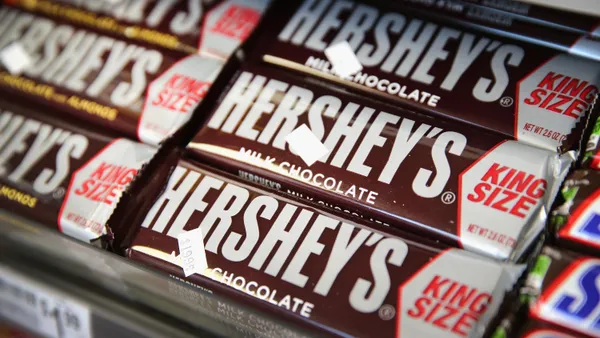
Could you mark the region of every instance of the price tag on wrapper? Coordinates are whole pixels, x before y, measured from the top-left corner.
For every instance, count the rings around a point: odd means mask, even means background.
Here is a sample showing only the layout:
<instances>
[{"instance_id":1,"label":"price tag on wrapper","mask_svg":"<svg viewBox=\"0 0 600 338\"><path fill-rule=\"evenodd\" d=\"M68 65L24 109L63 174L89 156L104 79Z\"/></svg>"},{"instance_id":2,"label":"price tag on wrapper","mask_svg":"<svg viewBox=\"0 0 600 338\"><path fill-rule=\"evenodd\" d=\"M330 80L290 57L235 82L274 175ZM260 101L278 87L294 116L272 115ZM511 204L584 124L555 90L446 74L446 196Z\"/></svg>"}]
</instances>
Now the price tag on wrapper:
<instances>
[{"instance_id":1,"label":"price tag on wrapper","mask_svg":"<svg viewBox=\"0 0 600 338\"><path fill-rule=\"evenodd\" d=\"M19 75L29 67L31 66L32 62L31 58L24 48L19 42L14 42L0 50L0 62L11 74L15 75Z\"/></svg>"},{"instance_id":2,"label":"price tag on wrapper","mask_svg":"<svg viewBox=\"0 0 600 338\"><path fill-rule=\"evenodd\" d=\"M334 73L340 77L343 78L353 75L363 69L363 67L350 45L346 40L327 47L324 51L325 54L332 66Z\"/></svg>"},{"instance_id":3,"label":"price tag on wrapper","mask_svg":"<svg viewBox=\"0 0 600 338\"><path fill-rule=\"evenodd\" d=\"M179 259L181 263L181 267L183 268L185 277L189 276L196 273L201 274L208 266L203 240L203 236L200 227L189 231L183 232L177 237L179 250L180 254Z\"/></svg>"}]
</instances>

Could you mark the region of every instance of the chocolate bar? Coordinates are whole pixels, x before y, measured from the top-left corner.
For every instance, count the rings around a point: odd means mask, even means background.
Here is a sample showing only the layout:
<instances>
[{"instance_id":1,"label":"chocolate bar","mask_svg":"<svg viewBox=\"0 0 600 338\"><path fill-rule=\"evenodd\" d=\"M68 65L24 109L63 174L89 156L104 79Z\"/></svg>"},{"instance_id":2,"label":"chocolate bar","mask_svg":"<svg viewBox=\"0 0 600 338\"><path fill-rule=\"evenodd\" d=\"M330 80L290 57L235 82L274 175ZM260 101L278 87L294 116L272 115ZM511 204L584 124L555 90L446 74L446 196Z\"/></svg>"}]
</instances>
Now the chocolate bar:
<instances>
[{"instance_id":1,"label":"chocolate bar","mask_svg":"<svg viewBox=\"0 0 600 338\"><path fill-rule=\"evenodd\" d=\"M140 211L146 216L128 252L129 258L219 294L234 297L238 300L334 336L379 337L466 337L477 320L488 312L493 312L504 294L513 284L523 267L499 263L410 234L399 235L381 231L341 219L312 208L229 179L193 162L183 159L178 161L164 190L149 211Z\"/></svg>"},{"instance_id":2,"label":"chocolate bar","mask_svg":"<svg viewBox=\"0 0 600 338\"><path fill-rule=\"evenodd\" d=\"M528 20L533 23L554 29L570 32L578 33L583 35L588 34L596 37L600 36L600 29L599 31L600 21L597 17L576 12L552 8L552 7L511 0L465 0L471 3L513 14L518 15L524 20Z\"/></svg>"},{"instance_id":3,"label":"chocolate bar","mask_svg":"<svg viewBox=\"0 0 600 338\"><path fill-rule=\"evenodd\" d=\"M561 156L553 152L506 139L498 134L488 132L449 120L439 119L326 87L309 83L270 67L246 64L233 76L216 102L202 106L202 115L209 118L187 147L190 155L249 181L348 216L413 232L463 248L497 258L507 258L517 246L517 240L523 231L539 232L543 228L549 206L570 163L570 154ZM301 143L316 139L327 151L314 164L305 162L302 157L315 149L295 149L288 145L290 135L303 125L308 126L309 134ZM520 244L526 246L535 236L528 236Z\"/></svg>"},{"instance_id":4,"label":"chocolate bar","mask_svg":"<svg viewBox=\"0 0 600 338\"><path fill-rule=\"evenodd\" d=\"M57 119L55 111L11 98L0 97L0 207L39 221L49 226L56 227L63 233L84 241L90 241L106 234L106 223L117 203L131 181L156 152L153 147L117 137L116 133L94 131L73 123Z\"/></svg>"},{"instance_id":5,"label":"chocolate bar","mask_svg":"<svg viewBox=\"0 0 600 338\"><path fill-rule=\"evenodd\" d=\"M268 12L254 43L248 46L248 53L255 62L264 62L321 78L363 95L368 95L425 111L437 117L443 116L488 129L514 139L547 149L555 150L572 131L580 117L584 115L597 93L600 79L600 63L561 52L543 46L493 35L449 23L442 24L402 8L393 2L375 5L352 1L337 2L328 0L295 0L274 3ZM362 66L362 70L348 76L334 69L335 64L343 64L354 57ZM331 59L325 55L325 49L346 42L352 51Z\"/></svg>"},{"instance_id":6,"label":"chocolate bar","mask_svg":"<svg viewBox=\"0 0 600 338\"><path fill-rule=\"evenodd\" d=\"M258 23L270 0L186 0L164 1L156 0L134 1L128 0L115 2L106 0L89 1L85 0L4 0L9 4L20 7L30 12L42 14L110 34L149 44L190 54L200 52L226 59L250 34Z\"/></svg>"},{"instance_id":7,"label":"chocolate bar","mask_svg":"<svg viewBox=\"0 0 600 338\"><path fill-rule=\"evenodd\" d=\"M465 0L449 0L441 2L425 0L402 0L396 7L400 9L404 7L420 11L423 15L435 18L437 20L455 23L462 26L479 30L483 32L502 36L527 42L531 42L564 52L576 54L596 60L600 60L600 42L596 37L588 36L588 32L573 32L542 25L526 16L519 15ZM600 23L600 21L596 21L596 25Z\"/></svg>"},{"instance_id":8,"label":"chocolate bar","mask_svg":"<svg viewBox=\"0 0 600 338\"><path fill-rule=\"evenodd\" d=\"M593 170L576 170L568 176L564 183L561 192L563 202L552 211L551 224L556 235L557 243L562 246L569 248L573 250L596 255L600 255L600 172Z\"/></svg>"},{"instance_id":9,"label":"chocolate bar","mask_svg":"<svg viewBox=\"0 0 600 338\"><path fill-rule=\"evenodd\" d=\"M545 330L559 331L562 335L552 337L600 337L600 327L598 323L598 299L599 289L598 278L600 274L600 259L576 254L552 247L545 247L539 257L533 270L529 273L524 290L523 297L529 303L529 314L531 325L540 326Z\"/></svg>"},{"instance_id":10,"label":"chocolate bar","mask_svg":"<svg viewBox=\"0 0 600 338\"><path fill-rule=\"evenodd\" d=\"M143 142L155 145L173 133L189 119L222 67L222 61L194 54L190 55L179 52L140 45L124 40L102 35L90 30L78 28L65 22L27 13L11 7L2 7L0 11L0 50L12 43L19 43L30 56L32 64L22 75L10 73L0 66L0 90L20 95L74 117L87 120L99 126L116 130L132 138L138 138Z\"/></svg>"},{"instance_id":11,"label":"chocolate bar","mask_svg":"<svg viewBox=\"0 0 600 338\"><path fill-rule=\"evenodd\" d=\"M585 152L582 161L582 166L585 168L590 168L596 170L600 170L600 150L599 146L600 136L600 118L597 118L593 123L592 129L585 147Z\"/></svg>"}]
</instances>

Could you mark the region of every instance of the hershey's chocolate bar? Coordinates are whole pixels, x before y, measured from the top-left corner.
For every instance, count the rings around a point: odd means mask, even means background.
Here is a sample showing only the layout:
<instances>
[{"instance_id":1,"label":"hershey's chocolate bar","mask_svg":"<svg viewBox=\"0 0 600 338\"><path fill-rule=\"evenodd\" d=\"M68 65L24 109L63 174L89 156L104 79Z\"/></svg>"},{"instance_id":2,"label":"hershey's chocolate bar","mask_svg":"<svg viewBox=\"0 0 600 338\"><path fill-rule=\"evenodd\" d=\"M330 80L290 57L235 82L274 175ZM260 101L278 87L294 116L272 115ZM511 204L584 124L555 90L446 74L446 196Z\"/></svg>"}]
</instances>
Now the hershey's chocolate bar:
<instances>
[{"instance_id":1,"label":"hershey's chocolate bar","mask_svg":"<svg viewBox=\"0 0 600 338\"><path fill-rule=\"evenodd\" d=\"M505 265L408 234L397 236L343 220L281 197L277 197L213 173L186 160L180 160L162 193L148 213L129 251L129 257L217 293L231 295L241 300L264 306L269 310L309 326L316 327L333 335L365 337L466 337L477 320L486 312L494 312L504 293L511 288L521 267Z\"/></svg>"},{"instance_id":2,"label":"hershey's chocolate bar","mask_svg":"<svg viewBox=\"0 0 600 338\"><path fill-rule=\"evenodd\" d=\"M493 257L507 258L516 246L518 238L528 223L534 233L542 229L548 208L568 167L563 161L568 159L550 151L507 140L501 136L449 120L438 119L325 87L302 82L275 69L247 64L234 76L217 102L204 106L207 122L187 147L192 155L242 178L339 212L414 232ZM307 125L316 139L323 143L328 152L312 165L306 164L288 144L288 136L303 124ZM529 236L519 243L526 246L534 237Z\"/></svg>"},{"instance_id":3,"label":"hershey's chocolate bar","mask_svg":"<svg viewBox=\"0 0 600 338\"><path fill-rule=\"evenodd\" d=\"M258 23L270 0L170 0L166 1L156 0L123 0L119 1L97 0L93 1L81 0L4 0L8 4L19 6L31 12L43 14L108 33L151 44L188 53L202 52L227 59L249 35Z\"/></svg>"},{"instance_id":4,"label":"hershey's chocolate bar","mask_svg":"<svg viewBox=\"0 0 600 338\"><path fill-rule=\"evenodd\" d=\"M255 45L249 46L249 51L255 59L324 78L354 91L418 108L439 116L445 116L501 133L517 140L548 149L555 150L572 130L579 118L584 115L597 92L600 79L600 64L591 60L561 53L545 47L492 35L450 24L441 24L416 14L399 10L390 2L376 7L355 1L307 0L295 0L275 3L267 15ZM348 43L363 67L362 71L343 79L334 74L333 66L324 53L326 48L344 41Z\"/></svg>"},{"instance_id":5,"label":"hershey's chocolate bar","mask_svg":"<svg viewBox=\"0 0 600 338\"><path fill-rule=\"evenodd\" d=\"M57 119L53 110L26 103L14 99L0 98L0 205L4 208L34 219L50 226L57 226L64 233L84 241L89 241L98 237L105 233L105 225L122 194L144 164L150 160L156 151L153 147L116 137L114 133L102 133L89 130L72 123Z\"/></svg>"},{"instance_id":6,"label":"hershey's chocolate bar","mask_svg":"<svg viewBox=\"0 0 600 338\"><path fill-rule=\"evenodd\" d=\"M533 21L527 16L519 15L465 0L446 0L441 2L429 0L402 0L395 6L399 9L406 7L421 11L424 15L434 17L440 20L455 23L465 27L472 28L513 39L531 42L564 52L577 54L597 61L600 60L600 40L592 36L588 36L588 32L574 32L545 26ZM600 23L596 19L596 24Z\"/></svg>"},{"instance_id":7,"label":"hershey's chocolate bar","mask_svg":"<svg viewBox=\"0 0 600 338\"><path fill-rule=\"evenodd\" d=\"M600 21L597 17L554 8L547 6L543 6L525 2L512 0L464 0L478 5L499 10L520 16L524 20L528 20L535 24L555 29L582 34L588 34L594 36L600 36ZM422 0L430 2L433 0Z\"/></svg>"},{"instance_id":8,"label":"hershey's chocolate bar","mask_svg":"<svg viewBox=\"0 0 600 338\"><path fill-rule=\"evenodd\" d=\"M558 206L552 211L551 224L554 233L558 244L576 251L596 255L600 255L600 172L593 170L576 170L569 175L563 184L561 192L562 198L562 204Z\"/></svg>"},{"instance_id":9,"label":"hershey's chocolate bar","mask_svg":"<svg viewBox=\"0 0 600 338\"><path fill-rule=\"evenodd\" d=\"M544 248L527 278L522 297L529 305L529 321L533 323L548 323L540 325L545 330L559 331L563 335L551 336L554 337L600 337L600 330L598 312L599 307L598 298L600 291L600 259L589 256L583 256L549 246ZM531 337L539 337L538 334Z\"/></svg>"},{"instance_id":10,"label":"hershey's chocolate bar","mask_svg":"<svg viewBox=\"0 0 600 338\"><path fill-rule=\"evenodd\" d=\"M222 60L133 44L127 40L101 35L91 30L81 29L66 23L27 13L14 8L4 7L0 9L0 49L12 43L20 43L32 60L32 65L26 69L23 75L10 74L0 66L0 89L21 95L43 104L52 106L59 111L120 132L149 144L158 144L187 121L222 68Z\"/></svg>"}]
</instances>

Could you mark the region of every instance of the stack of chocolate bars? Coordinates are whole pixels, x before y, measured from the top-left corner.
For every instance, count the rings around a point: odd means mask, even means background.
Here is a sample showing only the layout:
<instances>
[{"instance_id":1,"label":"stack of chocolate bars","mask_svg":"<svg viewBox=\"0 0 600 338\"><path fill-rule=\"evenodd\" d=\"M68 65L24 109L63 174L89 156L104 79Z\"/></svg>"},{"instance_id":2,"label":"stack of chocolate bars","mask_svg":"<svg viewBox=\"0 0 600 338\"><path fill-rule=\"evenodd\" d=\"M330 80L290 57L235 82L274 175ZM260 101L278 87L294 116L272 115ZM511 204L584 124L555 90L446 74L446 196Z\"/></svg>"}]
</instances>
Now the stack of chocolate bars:
<instances>
[{"instance_id":1,"label":"stack of chocolate bars","mask_svg":"<svg viewBox=\"0 0 600 338\"><path fill-rule=\"evenodd\" d=\"M600 83L600 45L595 18L507 1L471 0L337 1L329 0L117 1L11 0L0 11L0 205L127 258L208 291L228 296L325 335L365 337L461 337L485 335L542 337L600 336L599 311L600 239L600 205L598 140L600 131L595 104ZM26 56L27 66L17 69L17 54Z\"/></svg>"}]
</instances>

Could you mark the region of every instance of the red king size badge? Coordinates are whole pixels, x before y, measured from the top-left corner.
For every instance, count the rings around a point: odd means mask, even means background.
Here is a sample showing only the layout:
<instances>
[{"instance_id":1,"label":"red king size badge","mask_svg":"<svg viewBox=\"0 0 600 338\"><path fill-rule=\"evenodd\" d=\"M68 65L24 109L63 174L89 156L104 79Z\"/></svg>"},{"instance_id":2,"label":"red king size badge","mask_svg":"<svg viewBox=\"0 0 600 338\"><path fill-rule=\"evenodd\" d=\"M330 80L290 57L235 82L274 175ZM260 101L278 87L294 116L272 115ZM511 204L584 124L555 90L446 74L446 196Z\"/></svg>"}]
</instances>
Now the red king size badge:
<instances>
[{"instance_id":1,"label":"red king size badge","mask_svg":"<svg viewBox=\"0 0 600 338\"><path fill-rule=\"evenodd\" d=\"M418 271L398 289L398 308L400 312L397 317L397 338L424 337L467 337L479 319L483 316L486 311L499 305L497 298L501 298L505 287L511 287L512 283L502 277L506 271L497 264L492 264L487 260L473 254L466 255L464 251L457 249L450 249L441 253Z\"/></svg>"},{"instance_id":2,"label":"red king size badge","mask_svg":"<svg viewBox=\"0 0 600 338\"><path fill-rule=\"evenodd\" d=\"M494 255L500 257L508 257L512 251L521 232L532 216L547 199L546 191L550 191L550 184L554 182L551 164L557 162L549 160L554 156L559 156L552 152L513 141L505 141L492 149L461 173L459 180L459 195L457 231L461 245L471 251L482 252L495 250ZM533 223L533 227L543 228L545 218L541 222Z\"/></svg>"},{"instance_id":3,"label":"red king size badge","mask_svg":"<svg viewBox=\"0 0 600 338\"><path fill-rule=\"evenodd\" d=\"M549 60L520 81L517 86L517 96L515 108L515 136L518 140L547 149L555 150L570 133L575 124L586 112L598 91L597 85L600 81L600 75L597 62L582 58L573 63L572 56L561 54ZM567 68L569 76L565 74Z\"/></svg>"},{"instance_id":4,"label":"red king size badge","mask_svg":"<svg viewBox=\"0 0 600 338\"><path fill-rule=\"evenodd\" d=\"M58 217L59 230L70 236L86 242L99 237L105 233L105 225L113 211L120 197L129 184L135 177L142 166L148 162L155 154L157 148L120 138L114 140L76 171L73 174Z\"/></svg>"},{"instance_id":5,"label":"red king size badge","mask_svg":"<svg viewBox=\"0 0 600 338\"><path fill-rule=\"evenodd\" d=\"M147 144L157 145L187 122L191 117L194 110L204 97L223 66L223 62L217 59L196 55L190 55L176 63L149 85L147 90L147 94L137 131L139 140Z\"/></svg>"},{"instance_id":6,"label":"red king size badge","mask_svg":"<svg viewBox=\"0 0 600 338\"><path fill-rule=\"evenodd\" d=\"M199 45L200 53L216 56L225 59L229 57L243 41L247 38L257 25L270 0L225 0L207 13L203 25Z\"/></svg>"}]
</instances>

